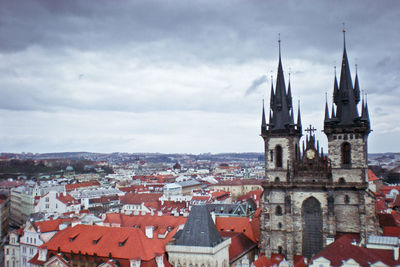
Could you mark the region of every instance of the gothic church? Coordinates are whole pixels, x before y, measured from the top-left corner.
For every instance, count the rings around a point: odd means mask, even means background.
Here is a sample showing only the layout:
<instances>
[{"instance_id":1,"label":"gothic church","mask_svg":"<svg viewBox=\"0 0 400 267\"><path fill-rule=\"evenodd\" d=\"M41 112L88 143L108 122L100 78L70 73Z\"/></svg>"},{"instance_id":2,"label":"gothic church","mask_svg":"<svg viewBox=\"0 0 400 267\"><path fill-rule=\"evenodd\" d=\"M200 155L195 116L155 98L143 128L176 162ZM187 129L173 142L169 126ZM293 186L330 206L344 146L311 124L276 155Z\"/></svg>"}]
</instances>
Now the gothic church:
<instances>
[{"instance_id":1,"label":"gothic church","mask_svg":"<svg viewBox=\"0 0 400 267\"><path fill-rule=\"evenodd\" d=\"M264 191L261 206L261 250L268 258L273 253L285 254L288 260L292 262L294 255L303 255L310 258L324 248L329 241L342 234L350 233L359 235L362 243L371 235L377 234L377 222L375 214L375 201L373 193L368 190L367 139L371 130L367 104L363 99L361 105L361 115L359 115L358 106L360 99L360 91L357 72L353 86L347 55L345 41L343 53L339 85L335 73L332 109L330 113L327 102L325 106L324 132L328 140L328 155L324 154L314 134L315 129L310 126L307 130L306 142L300 147L299 142L302 135L300 108L298 109L296 123L294 119L290 80L286 89L281 57L280 45L278 69L275 88L271 85L269 120L267 124L264 107L262 113L261 134L265 144L265 180L263 184Z\"/></svg>"}]
</instances>

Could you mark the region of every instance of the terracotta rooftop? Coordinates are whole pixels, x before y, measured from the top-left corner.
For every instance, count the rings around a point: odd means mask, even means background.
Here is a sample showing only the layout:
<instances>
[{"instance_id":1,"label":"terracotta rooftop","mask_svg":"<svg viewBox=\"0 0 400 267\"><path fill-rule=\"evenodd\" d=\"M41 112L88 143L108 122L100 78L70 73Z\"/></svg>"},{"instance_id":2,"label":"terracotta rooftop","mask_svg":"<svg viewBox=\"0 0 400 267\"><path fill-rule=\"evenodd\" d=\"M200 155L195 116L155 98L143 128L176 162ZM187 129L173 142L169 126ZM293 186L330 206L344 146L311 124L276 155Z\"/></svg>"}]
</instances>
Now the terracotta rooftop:
<instances>
[{"instance_id":1,"label":"terracotta rooftop","mask_svg":"<svg viewBox=\"0 0 400 267\"><path fill-rule=\"evenodd\" d=\"M394 266L400 264L399 260L395 261L393 257L393 250L373 249L362 247L356 245L352 245L352 238L344 235L338 239L327 247L321 252L312 258L312 261L320 257L327 259L331 262L331 266L342 266L343 262L352 259L362 266L369 266L380 261L390 266Z\"/></svg>"},{"instance_id":2,"label":"terracotta rooftop","mask_svg":"<svg viewBox=\"0 0 400 267\"><path fill-rule=\"evenodd\" d=\"M258 243L260 239L260 231L259 229L260 223L258 218L254 218L251 220L247 217L216 217L216 226L218 231L227 231L240 233L244 233L248 238L254 242Z\"/></svg>"},{"instance_id":3,"label":"terracotta rooftop","mask_svg":"<svg viewBox=\"0 0 400 267\"><path fill-rule=\"evenodd\" d=\"M75 225L77 226L67 228L59 232L49 241L41 246L41 248L46 248L50 251L57 251L58 249L63 253L70 253L79 254L77 253L92 255L96 254L99 257L109 257L110 252L113 258L124 259L133 259L147 261L154 259L156 255L163 255L165 252L165 245L157 239L148 239L141 230L133 228L96 226L84 225Z\"/></svg>"},{"instance_id":4,"label":"terracotta rooftop","mask_svg":"<svg viewBox=\"0 0 400 267\"><path fill-rule=\"evenodd\" d=\"M124 204L140 204L148 202L157 202L158 200L162 195L161 193L146 193L138 194L132 193L128 193L121 197L121 203Z\"/></svg>"},{"instance_id":5,"label":"terracotta rooftop","mask_svg":"<svg viewBox=\"0 0 400 267\"><path fill-rule=\"evenodd\" d=\"M67 191L71 191L76 189L88 187L100 186L101 184L97 181L87 181L89 182L84 182L72 184L69 184L65 185L65 187Z\"/></svg>"}]
</instances>

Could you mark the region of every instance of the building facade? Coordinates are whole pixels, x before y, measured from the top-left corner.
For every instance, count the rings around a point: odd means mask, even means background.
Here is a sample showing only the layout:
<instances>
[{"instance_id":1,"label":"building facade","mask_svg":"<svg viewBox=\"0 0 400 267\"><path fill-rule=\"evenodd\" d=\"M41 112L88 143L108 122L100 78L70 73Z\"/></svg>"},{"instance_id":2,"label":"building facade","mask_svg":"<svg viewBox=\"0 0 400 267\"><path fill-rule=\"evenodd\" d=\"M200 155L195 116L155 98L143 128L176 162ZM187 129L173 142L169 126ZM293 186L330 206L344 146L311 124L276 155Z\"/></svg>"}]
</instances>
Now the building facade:
<instances>
[{"instance_id":1,"label":"building facade","mask_svg":"<svg viewBox=\"0 0 400 267\"><path fill-rule=\"evenodd\" d=\"M328 139L328 155L324 154L314 134L315 129L311 126L306 129L307 135L301 149L299 142L303 133L299 107L295 123L292 101L290 80L287 90L285 85L280 48L276 88L271 87L269 122L267 125L264 107L262 114L261 134L265 144L265 180L262 185L264 189L261 205L261 248L269 258L272 253L285 254L290 262L295 255L303 255L309 258L316 254L331 240L339 235L348 233L357 234L365 241L370 234L376 234L377 222L375 215L375 201L373 193L368 190L367 143L370 127L367 103L362 101L360 116L357 107L360 100L360 91L357 73L353 87L345 44L344 46L339 86L335 74L333 91L334 101L330 115L327 102L325 109L324 132Z\"/></svg>"}]
</instances>

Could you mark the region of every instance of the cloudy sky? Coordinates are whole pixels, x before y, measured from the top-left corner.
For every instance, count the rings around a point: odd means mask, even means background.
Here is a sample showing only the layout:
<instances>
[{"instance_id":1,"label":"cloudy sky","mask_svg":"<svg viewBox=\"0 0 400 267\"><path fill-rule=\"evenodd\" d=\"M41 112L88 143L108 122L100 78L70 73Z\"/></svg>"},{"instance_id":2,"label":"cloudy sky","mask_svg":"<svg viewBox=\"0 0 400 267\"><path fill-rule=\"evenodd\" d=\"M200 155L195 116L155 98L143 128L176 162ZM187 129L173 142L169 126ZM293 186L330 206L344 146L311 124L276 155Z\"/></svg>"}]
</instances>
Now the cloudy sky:
<instances>
[{"instance_id":1,"label":"cloudy sky","mask_svg":"<svg viewBox=\"0 0 400 267\"><path fill-rule=\"evenodd\" d=\"M269 99L270 75L276 75L278 55L278 32L282 39L282 57L286 81L290 71L295 107L300 99L303 125L311 124L319 130L318 137L322 144L326 145L326 137L321 133L326 91L330 104L333 86L334 66L340 66L343 45L342 30L345 21L347 47L353 79L357 63L361 89L366 91L373 131L369 139L369 152L400 152L400 19L400 3L396 1L197 1L108 1L104 0L88 1L42 1L34 0L18 1L0 0L0 152L59 152L64 151L119 152L178 152L182 153L263 152L263 142L260 133L262 99Z\"/></svg>"}]
</instances>

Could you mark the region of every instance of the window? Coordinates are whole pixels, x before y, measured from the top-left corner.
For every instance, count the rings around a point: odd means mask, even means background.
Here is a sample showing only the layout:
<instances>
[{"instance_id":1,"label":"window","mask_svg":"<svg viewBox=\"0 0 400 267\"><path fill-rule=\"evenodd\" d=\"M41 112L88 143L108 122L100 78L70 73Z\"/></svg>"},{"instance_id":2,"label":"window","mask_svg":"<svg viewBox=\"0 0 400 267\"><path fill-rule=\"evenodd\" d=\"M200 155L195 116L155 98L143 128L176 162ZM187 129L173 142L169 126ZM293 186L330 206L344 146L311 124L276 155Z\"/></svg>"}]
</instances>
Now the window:
<instances>
[{"instance_id":1,"label":"window","mask_svg":"<svg viewBox=\"0 0 400 267\"><path fill-rule=\"evenodd\" d=\"M275 180L276 183L279 183L280 181L279 177L276 177Z\"/></svg>"},{"instance_id":2,"label":"window","mask_svg":"<svg viewBox=\"0 0 400 267\"><path fill-rule=\"evenodd\" d=\"M6 251L6 255L9 255L9 249L7 247Z\"/></svg>"},{"instance_id":3,"label":"window","mask_svg":"<svg viewBox=\"0 0 400 267\"><path fill-rule=\"evenodd\" d=\"M281 206L278 205L276 208L275 213L275 215L280 216L282 215L282 210Z\"/></svg>"},{"instance_id":4,"label":"window","mask_svg":"<svg viewBox=\"0 0 400 267\"><path fill-rule=\"evenodd\" d=\"M45 208L48 209L49 209L49 204L45 204Z\"/></svg>"},{"instance_id":5,"label":"window","mask_svg":"<svg viewBox=\"0 0 400 267\"><path fill-rule=\"evenodd\" d=\"M278 248L278 254L282 254L283 253L283 249L280 245Z\"/></svg>"},{"instance_id":6,"label":"window","mask_svg":"<svg viewBox=\"0 0 400 267\"><path fill-rule=\"evenodd\" d=\"M344 200L345 204L349 204L350 202L350 197L347 195L345 195Z\"/></svg>"},{"instance_id":7,"label":"window","mask_svg":"<svg viewBox=\"0 0 400 267\"><path fill-rule=\"evenodd\" d=\"M346 142L342 144L342 151L341 149L342 155L342 164L351 164L351 145L347 142Z\"/></svg>"},{"instance_id":8,"label":"window","mask_svg":"<svg viewBox=\"0 0 400 267\"><path fill-rule=\"evenodd\" d=\"M49 197L46 197L45 200L47 202L49 202Z\"/></svg>"},{"instance_id":9,"label":"window","mask_svg":"<svg viewBox=\"0 0 400 267\"><path fill-rule=\"evenodd\" d=\"M339 184L345 184L346 183L344 178L342 177L340 178L339 179Z\"/></svg>"},{"instance_id":10,"label":"window","mask_svg":"<svg viewBox=\"0 0 400 267\"><path fill-rule=\"evenodd\" d=\"M270 150L270 161L273 162L273 150Z\"/></svg>"},{"instance_id":11,"label":"window","mask_svg":"<svg viewBox=\"0 0 400 267\"><path fill-rule=\"evenodd\" d=\"M282 167L282 147L279 145L277 145L275 149L276 151L275 150L276 154L276 167L278 168Z\"/></svg>"},{"instance_id":12,"label":"window","mask_svg":"<svg viewBox=\"0 0 400 267\"><path fill-rule=\"evenodd\" d=\"M278 224L278 228L281 229L282 227L282 223L280 221Z\"/></svg>"}]
</instances>

